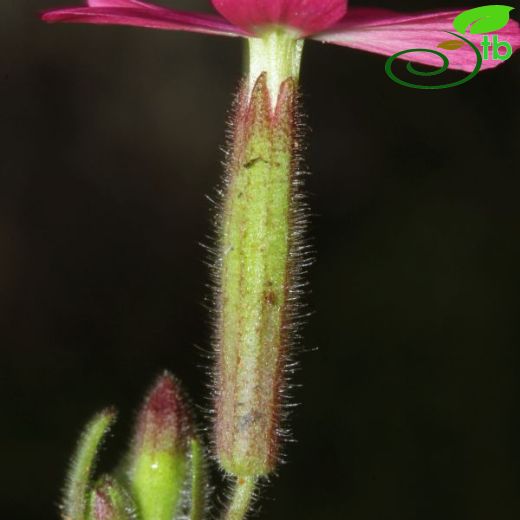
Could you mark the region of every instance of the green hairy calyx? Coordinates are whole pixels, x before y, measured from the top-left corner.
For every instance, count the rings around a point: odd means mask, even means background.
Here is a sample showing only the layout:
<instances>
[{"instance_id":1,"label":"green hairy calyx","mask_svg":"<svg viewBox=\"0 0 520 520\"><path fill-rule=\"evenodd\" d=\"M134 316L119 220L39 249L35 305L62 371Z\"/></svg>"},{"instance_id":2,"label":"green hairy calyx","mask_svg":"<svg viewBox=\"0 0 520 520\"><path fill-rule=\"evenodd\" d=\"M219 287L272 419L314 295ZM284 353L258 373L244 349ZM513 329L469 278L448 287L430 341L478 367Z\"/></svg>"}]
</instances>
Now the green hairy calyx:
<instances>
[{"instance_id":1,"label":"green hairy calyx","mask_svg":"<svg viewBox=\"0 0 520 520\"><path fill-rule=\"evenodd\" d=\"M229 473L239 478L267 476L274 468L279 454L280 421L283 411L282 395L294 307L298 253L297 240L301 233L302 222L299 211L298 187L297 82L301 53L301 43L276 30L262 38L250 40L250 75L239 95L233 126L233 136L227 170L227 185L219 231L219 275L217 337L216 412L216 444L219 463Z\"/></svg>"}]
</instances>

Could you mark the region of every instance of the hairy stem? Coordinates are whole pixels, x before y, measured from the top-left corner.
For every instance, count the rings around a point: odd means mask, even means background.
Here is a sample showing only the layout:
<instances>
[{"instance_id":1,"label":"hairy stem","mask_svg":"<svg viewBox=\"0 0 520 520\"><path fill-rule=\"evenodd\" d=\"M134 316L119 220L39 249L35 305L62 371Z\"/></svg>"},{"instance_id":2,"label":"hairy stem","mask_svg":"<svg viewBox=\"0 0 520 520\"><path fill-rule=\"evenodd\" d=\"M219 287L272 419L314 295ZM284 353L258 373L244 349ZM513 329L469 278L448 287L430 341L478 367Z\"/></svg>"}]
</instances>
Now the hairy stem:
<instances>
[{"instance_id":1,"label":"hairy stem","mask_svg":"<svg viewBox=\"0 0 520 520\"><path fill-rule=\"evenodd\" d=\"M253 477L249 477L245 478L240 478L236 479L231 499L224 517L224 520L241 520L245 518L251 503L256 485L256 479Z\"/></svg>"}]
</instances>

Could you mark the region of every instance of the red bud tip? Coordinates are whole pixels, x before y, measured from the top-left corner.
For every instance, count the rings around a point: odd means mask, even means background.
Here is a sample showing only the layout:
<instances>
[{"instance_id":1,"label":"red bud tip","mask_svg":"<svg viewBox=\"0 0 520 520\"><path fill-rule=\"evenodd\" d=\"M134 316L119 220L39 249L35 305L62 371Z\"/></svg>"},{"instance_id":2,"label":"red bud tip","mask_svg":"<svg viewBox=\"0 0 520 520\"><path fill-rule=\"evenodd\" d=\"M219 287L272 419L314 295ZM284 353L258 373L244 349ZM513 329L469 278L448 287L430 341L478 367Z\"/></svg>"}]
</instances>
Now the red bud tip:
<instances>
[{"instance_id":1,"label":"red bud tip","mask_svg":"<svg viewBox=\"0 0 520 520\"><path fill-rule=\"evenodd\" d=\"M184 394L178 381L170 373L166 372L160 376L148 395L138 418L137 435L137 448L146 445L145 449L173 451L186 448L187 439L190 435L192 430L191 414Z\"/></svg>"},{"instance_id":2,"label":"red bud tip","mask_svg":"<svg viewBox=\"0 0 520 520\"><path fill-rule=\"evenodd\" d=\"M94 490L93 517L97 520L112 520L114 515L113 506L111 502L110 498L102 489Z\"/></svg>"}]
</instances>

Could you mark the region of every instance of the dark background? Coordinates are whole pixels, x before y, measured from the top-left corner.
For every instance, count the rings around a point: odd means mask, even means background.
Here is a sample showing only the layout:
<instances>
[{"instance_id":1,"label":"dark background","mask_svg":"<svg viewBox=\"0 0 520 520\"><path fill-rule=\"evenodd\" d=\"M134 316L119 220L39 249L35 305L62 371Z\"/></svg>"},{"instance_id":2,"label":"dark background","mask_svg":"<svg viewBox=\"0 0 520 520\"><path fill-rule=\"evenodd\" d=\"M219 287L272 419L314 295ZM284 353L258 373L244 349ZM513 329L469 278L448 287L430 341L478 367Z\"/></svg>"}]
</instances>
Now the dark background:
<instances>
[{"instance_id":1,"label":"dark background","mask_svg":"<svg viewBox=\"0 0 520 520\"><path fill-rule=\"evenodd\" d=\"M313 211L310 238L317 252L308 300L314 313L305 328L295 400L301 404L292 420L295 443L287 446L287 461L264 494L261 519L517 519L520 514L520 369L518 307L520 260L520 183L518 172L520 56L456 89L431 93L399 87L385 76L384 58L347 49L310 42L305 49L302 84L310 128L308 164L313 173L306 185ZM226 117L241 70L241 43L234 39L139 29L84 26L47 26L36 19L39 9L68 2L37 0L2 0L0 11L0 235L1 455L0 518L55 520L68 458L85 421L102 406L116 403L122 416L103 458L107 469L124 450L135 411L145 390L161 369L168 367L181 378L198 404L207 405L203 350L209 349L205 253L199 245L209 231L210 195L220 179ZM456 6L455 2L380 1L375 5L407 10ZM205 0L172 0L170 5L186 9L210 10ZM462 75L448 72L450 81Z\"/></svg>"}]
</instances>

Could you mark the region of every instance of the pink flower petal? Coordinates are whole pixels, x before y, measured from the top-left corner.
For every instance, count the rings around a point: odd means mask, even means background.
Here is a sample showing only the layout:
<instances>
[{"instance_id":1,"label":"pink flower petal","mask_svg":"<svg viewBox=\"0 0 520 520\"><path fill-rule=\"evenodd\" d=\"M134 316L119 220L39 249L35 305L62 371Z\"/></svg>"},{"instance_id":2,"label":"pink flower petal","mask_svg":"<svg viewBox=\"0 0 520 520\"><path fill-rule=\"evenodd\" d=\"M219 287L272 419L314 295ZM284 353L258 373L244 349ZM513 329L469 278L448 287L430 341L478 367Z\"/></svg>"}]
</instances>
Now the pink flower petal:
<instances>
[{"instance_id":1,"label":"pink flower petal","mask_svg":"<svg viewBox=\"0 0 520 520\"><path fill-rule=\"evenodd\" d=\"M86 0L87 6L92 7L123 7L121 8L130 7L140 7L161 9L161 7L136 0Z\"/></svg>"},{"instance_id":2,"label":"pink flower petal","mask_svg":"<svg viewBox=\"0 0 520 520\"><path fill-rule=\"evenodd\" d=\"M100 24L122 25L171 30L176 30L232 36L247 36L246 32L239 28L234 26L220 16L195 13L182 12L136 0L87 0L87 7L56 9L47 11L42 14L42 19L50 23L57 22Z\"/></svg>"},{"instance_id":3,"label":"pink flower petal","mask_svg":"<svg viewBox=\"0 0 520 520\"><path fill-rule=\"evenodd\" d=\"M265 26L274 25L286 26L297 31L300 36L304 36L324 30L340 20L346 13L347 0L212 0L214 7L227 19L234 24L248 31L257 32Z\"/></svg>"},{"instance_id":4,"label":"pink flower petal","mask_svg":"<svg viewBox=\"0 0 520 520\"><path fill-rule=\"evenodd\" d=\"M470 72L475 68L476 58L474 50L467 44L457 49L448 50L437 47L440 43L456 39L445 31L456 32L453 26L453 19L463 11L456 10L411 14L402 14L382 9L360 8L351 8L343 20L328 30L312 37L320 41L349 47L389 56L401 51L416 48L432 49L444 53L449 60L449 68ZM511 20L504 28L487 36L492 40L492 34L498 35L500 41L510 42L514 53L520 46L520 30L518 22ZM441 58L430 53L419 52L403 55L402 59L439 67L442 63ZM465 33L463 36L474 44L482 52L483 35ZM490 59L482 62L482 70L495 67L504 61Z\"/></svg>"}]
</instances>

